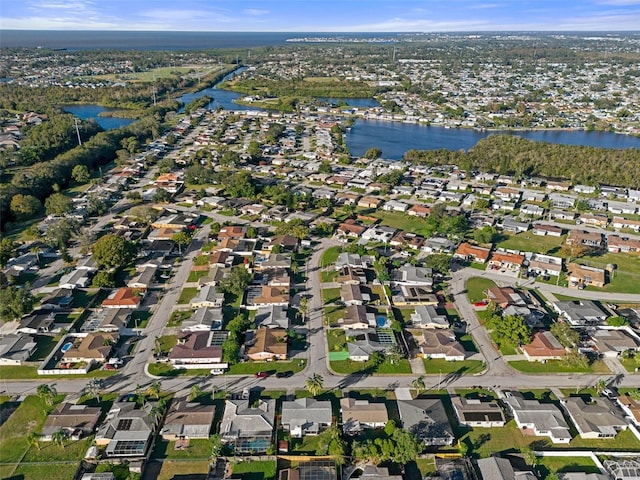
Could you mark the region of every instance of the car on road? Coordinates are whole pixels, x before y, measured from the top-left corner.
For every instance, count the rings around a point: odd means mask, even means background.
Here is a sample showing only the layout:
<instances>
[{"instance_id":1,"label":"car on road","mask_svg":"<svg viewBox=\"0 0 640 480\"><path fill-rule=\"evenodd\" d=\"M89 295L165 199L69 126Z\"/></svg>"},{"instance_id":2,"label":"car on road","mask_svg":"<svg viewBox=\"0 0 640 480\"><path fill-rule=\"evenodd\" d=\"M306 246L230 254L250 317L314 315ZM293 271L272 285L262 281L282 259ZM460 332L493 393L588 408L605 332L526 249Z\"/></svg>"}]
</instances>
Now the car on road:
<instances>
[{"instance_id":1,"label":"car on road","mask_svg":"<svg viewBox=\"0 0 640 480\"><path fill-rule=\"evenodd\" d=\"M255 378L257 378L262 379L267 377L268 375L268 373L264 371L260 371L260 372L255 373Z\"/></svg>"},{"instance_id":2,"label":"car on road","mask_svg":"<svg viewBox=\"0 0 640 480\"><path fill-rule=\"evenodd\" d=\"M487 306L487 302L485 301L477 301L479 302L474 302L473 306L474 305L476 307L480 307Z\"/></svg>"},{"instance_id":3,"label":"car on road","mask_svg":"<svg viewBox=\"0 0 640 480\"><path fill-rule=\"evenodd\" d=\"M294 375L292 371L283 371L281 372L277 372L276 374L276 378L288 378Z\"/></svg>"}]
</instances>

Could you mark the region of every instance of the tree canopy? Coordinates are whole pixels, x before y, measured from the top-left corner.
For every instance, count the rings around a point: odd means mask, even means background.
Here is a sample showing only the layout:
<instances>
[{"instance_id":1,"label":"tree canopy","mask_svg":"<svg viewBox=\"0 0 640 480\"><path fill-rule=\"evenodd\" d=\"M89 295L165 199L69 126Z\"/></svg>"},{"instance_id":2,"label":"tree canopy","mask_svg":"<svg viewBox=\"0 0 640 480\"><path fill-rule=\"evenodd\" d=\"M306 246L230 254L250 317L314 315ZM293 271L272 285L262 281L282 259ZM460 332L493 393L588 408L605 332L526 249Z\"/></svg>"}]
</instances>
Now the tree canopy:
<instances>
[{"instance_id":1,"label":"tree canopy","mask_svg":"<svg viewBox=\"0 0 640 480\"><path fill-rule=\"evenodd\" d=\"M96 242L93 248L93 257L97 265L108 268L115 268L127 265L135 258L137 250L134 244L115 234L110 234L102 237Z\"/></svg>"}]
</instances>

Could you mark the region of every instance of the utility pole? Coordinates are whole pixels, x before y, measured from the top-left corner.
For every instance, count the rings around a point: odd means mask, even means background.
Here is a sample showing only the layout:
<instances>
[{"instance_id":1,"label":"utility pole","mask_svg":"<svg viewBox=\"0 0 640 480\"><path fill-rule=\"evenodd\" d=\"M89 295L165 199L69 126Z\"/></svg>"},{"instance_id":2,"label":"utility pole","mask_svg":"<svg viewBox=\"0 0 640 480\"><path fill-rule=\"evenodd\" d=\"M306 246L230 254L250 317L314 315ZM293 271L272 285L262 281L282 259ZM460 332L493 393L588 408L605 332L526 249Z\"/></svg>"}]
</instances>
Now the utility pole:
<instances>
[{"instance_id":1,"label":"utility pole","mask_svg":"<svg viewBox=\"0 0 640 480\"><path fill-rule=\"evenodd\" d=\"M78 122L78 118L76 117L74 117L74 122L77 135L78 143L81 147L82 143L82 142L79 130Z\"/></svg>"}]
</instances>

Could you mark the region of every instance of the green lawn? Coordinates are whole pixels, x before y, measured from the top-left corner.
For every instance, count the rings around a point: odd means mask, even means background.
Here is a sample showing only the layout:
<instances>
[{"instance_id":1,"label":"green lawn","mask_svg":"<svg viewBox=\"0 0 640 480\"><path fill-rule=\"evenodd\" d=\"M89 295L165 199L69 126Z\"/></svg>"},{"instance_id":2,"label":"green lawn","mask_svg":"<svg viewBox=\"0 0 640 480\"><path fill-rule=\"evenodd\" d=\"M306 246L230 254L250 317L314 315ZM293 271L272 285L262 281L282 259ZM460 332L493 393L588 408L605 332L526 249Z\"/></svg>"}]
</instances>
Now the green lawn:
<instances>
[{"instance_id":1,"label":"green lawn","mask_svg":"<svg viewBox=\"0 0 640 480\"><path fill-rule=\"evenodd\" d=\"M520 360L516 361L510 361L508 365L519 371L526 373L538 373L542 374L549 373L589 373L606 374L611 373L603 361L596 361L586 368L583 368L569 365L560 360L550 360L545 363L537 362L531 362L524 360Z\"/></svg>"},{"instance_id":2,"label":"green lawn","mask_svg":"<svg viewBox=\"0 0 640 480\"><path fill-rule=\"evenodd\" d=\"M168 353L177 343L177 335L166 335L157 337L156 345L161 352Z\"/></svg>"},{"instance_id":3,"label":"green lawn","mask_svg":"<svg viewBox=\"0 0 640 480\"><path fill-rule=\"evenodd\" d=\"M209 466L210 462L208 460L204 461L190 460L192 461L177 461L165 460L162 464L162 469L156 480L172 480L176 478L184 477L190 475L198 476L206 479L206 476L209 472Z\"/></svg>"},{"instance_id":4,"label":"green lawn","mask_svg":"<svg viewBox=\"0 0 640 480\"><path fill-rule=\"evenodd\" d=\"M43 361L51 352L57 343L54 337L45 335L36 335L34 336L37 346L35 353L28 359L31 361Z\"/></svg>"},{"instance_id":5,"label":"green lawn","mask_svg":"<svg viewBox=\"0 0 640 480\"><path fill-rule=\"evenodd\" d=\"M528 251L543 254L555 254L563 244L565 237L541 236L535 235L530 231L512 235L505 235L505 238L496 244L496 248L501 248L507 250L511 250Z\"/></svg>"},{"instance_id":6,"label":"green lawn","mask_svg":"<svg viewBox=\"0 0 640 480\"><path fill-rule=\"evenodd\" d=\"M490 288L497 286L493 281L485 278L478 277L474 277L467 280L466 285L467 295L471 303L478 302L484 300L486 296L485 292Z\"/></svg>"},{"instance_id":7,"label":"green lawn","mask_svg":"<svg viewBox=\"0 0 640 480\"><path fill-rule=\"evenodd\" d=\"M622 358L621 357L620 362L628 372L632 373L636 372L636 369L640 367L640 355L636 355L636 357L632 358Z\"/></svg>"},{"instance_id":8,"label":"green lawn","mask_svg":"<svg viewBox=\"0 0 640 480\"><path fill-rule=\"evenodd\" d=\"M335 263L338 257L342 250L342 248L338 246L333 246L326 249L321 258L321 267L326 267Z\"/></svg>"},{"instance_id":9,"label":"green lawn","mask_svg":"<svg viewBox=\"0 0 640 480\"><path fill-rule=\"evenodd\" d=\"M306 365L306 360L302 359L300 360L269 362L257 362L251 361L230 365L228 373L236 375L251 375L261 371L265 371L271 374L279 372L292 371L295 373L302 371Z\"/></svg>"},{"instance_id":10,"label":"green lawn","mask_svg":"<svg viewBox=\"0 0 640 480\"><path fill-rule=\"evenodd\" d=\"M30 447L23 460L25 462L41 462L64 461L74 461L79 462L92 444L93 438L89 437L76 441L66 441L64 448L52 442L40 442L39 447Z\"/></svg>"},{"instance_id":11,"label":"green lawn","mask_svg":"<svg viewBox=\"0 0 640 480\"><path fill-rule=\"evenodd\" d=\"M329 283L334 282L336 281L339 274L337 271L333 270L329 270L327 271L322 271L321 274L321 282L325 283Z\"/></svg>"},{"instance_id":12,"label":"green lawn","mask_svg":"<svg viewBox=\"0 0 640 480\"><path fill-rule=\"evenodd\" d=\"M379 374L411 374L411 368L408 359L401 359L397 364L391 364L387 359L382 363L374 368L367 362L360 362L349 360L330 361L331 369L337 373L344 374L366 373Z\"/></svg>"},{"instance_id":13,"label":"green lawn","mask_svg":"<svg viewBox=\"0 0 640 480\"><path fill-rule=\"evenodd\" d=\"M187 304L197 295L199 291L197 287L187 287L182 289L182 291L178 299L177 304Z\"/></svg>"},{"instance_id":14,"label":"green lawn","mask_svg":"<svg viewBox=\"0 0 640 480\"><path fill-rule=\"evenodd\" d=\"M322 299L324 305L335 303L341 300L341 288L330 288L328 289L322 289Z\"/></svg>"},{"instance_id":15,"label":"green lawn","mask_svg":"<svg viewBox=\"0 0 640 480\"><path fill-rule=\"evenodd\" d=\"M333 325L337 323L339 319L344 318L346 307L333 306L329 307L324 307L324 313L325 323L328 325Z\"/></svg>"},{"instance_id":16,"label":"green lawn","mask_svg":"<svg viewBox=\"0 0 640 480\"><path fill-rule=\"evenodd\" d=\"M327 329L327 338L328 348L329 352L342 350L346 348L346 336L344 330L339 328L334 329Z\"/></svg>"},{"instance_id":17,"label":"green lawn","mask_svg":"<svg viewBox=\"0 0 640 480\"><path fill-rule=\"evenodd\" d=\"M198 282L199 279L208 275L209 271L210 270L195 270L190 272L188 278L187 277L187 282Z\"/></svg>"},{"instance_id":18,"label":"green lawn","mask_svg":"<svg viewBox=\"0 0 640 480\"><path fill-rule=\"evenodd\" d=\"M167 323L167 327L177 327L181 325L183 321L191 317L193 312L190 310L177 310L172 312Z\"/></svg>"},{"instance_id":19,"label":"green lawn","mask_svg":"<svg viewBox=\"0 0 640 480\"><path fill-rule=\"evenodd\" d=\"M136 328L143 329L147 326L149 321L153 314L148 310L137 310L132 313L131 318L129 322L129 328Z\"/></svg>"},{"instance_id":20,"label":"green lawn","mask_svg":"<svg viewBox=\"0 0 640 480\"><path fill-rule=\"evenodd\" d=\"M40 465L36 464L22 464L17 467L10 479L26 479L68 480L73 478L79 467L79 459L77 462L61 463L57 463L53 465L49 464L44 464Z\"/></svg>"},{"instance_id":21,"label":"green lawn","mask_svg":"<svg viewBox=\"0 0 640 480\"><path fill-rule=\"evenodd\" d=\"M596 256L586 256L577 260L577 263L600 268L604 268L609 264L613 264L617 266L613 276L610 279L610 283L606 284L603 288L587 288L596 291L627 293L638 293L638 284L640 281L640 257L622 253L605 253L607 254Z\"/></svg>"},{"instance_id":22,"label":"green lawn","mask_svg":"<svg viewBox=\"0 0 640 480\"><path fill-rule=\"evenodd\" d=\"M251 461L242 461L234 464L232 472L234 477L237 476L244 480L265 480L274 479L276 475L276 461Z\"/></svg>"},{"instance_id":23,"label":"green lawn","mask_svg":"<svg viewBox=\"0 0 640 480\"><path fill-rule=\"evenodd\" d=\"M381 224L406 231L415 233L421 235L429 235L432 233L432 229L429 224L425 219L419 217L413 216L398 212L376 211L371 215L381 219Z\"/></svg>"},{"instance_id":24,"label":"green lawn","mask_svg":"<svg viewBox=\"0 0 640 480\"><path fill-rule=\"evenodd\" d=\"M175 450L175 441L169 441L159 438L156 442L152 454L152 458L161 459L208 459L211 454L211 444L208 439L189 439L189 448L182 450Z\"/></svg>"},{"instance_id":25,"label":"green lawn","mask_svg":"<svg viewBox=\"0 0 640 480\"><path fill-rule=\"evenodd\" d=\"M545 457L538 457L538 471L542 473L542 477L545 478L551 473L577 472L594 473L599 473L599 469L589 457L574 457L570 456L562 457Z\"/></svg>"},{"instance_id":26,"label":"green lawn","mask_svg":"<svg viewBox=\"0 0 640 480\"><path fill-rule=\"evenodd\" d=\"M452 374L451 373L468 375L482 372L484 368L484 362L477 360L451 361L447 361L443 359L432 359L424 358L425 370L427 374L438 374L442 373L443 375Z\"/></svg>"}]
</instances>

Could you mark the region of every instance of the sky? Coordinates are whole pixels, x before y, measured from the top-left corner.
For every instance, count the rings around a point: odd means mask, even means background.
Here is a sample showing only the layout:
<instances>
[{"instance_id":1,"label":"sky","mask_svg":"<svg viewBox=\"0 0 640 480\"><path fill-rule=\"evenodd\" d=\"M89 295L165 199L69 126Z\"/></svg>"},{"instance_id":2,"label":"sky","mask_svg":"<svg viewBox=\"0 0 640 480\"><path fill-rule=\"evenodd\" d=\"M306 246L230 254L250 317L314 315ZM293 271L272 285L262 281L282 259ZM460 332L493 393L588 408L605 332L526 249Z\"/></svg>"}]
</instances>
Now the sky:
<instances>
[{"instance_id":1,"label":"sky","mask_svg":"<svg viewBox=\"0 0 640 480\"><path fill-rule=\"evenodd\" d=\"M464 31L603 31L607 30L622 31L640 30L640 0L257 0L253 1L243 0L0 0L0 29L41 30L136 30L159 31L219 31L310 32L431 32Z\"/></svg>"}]
</instances>

